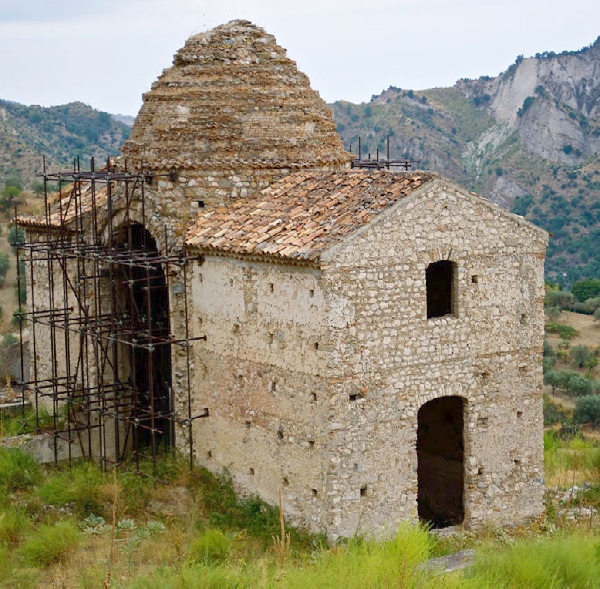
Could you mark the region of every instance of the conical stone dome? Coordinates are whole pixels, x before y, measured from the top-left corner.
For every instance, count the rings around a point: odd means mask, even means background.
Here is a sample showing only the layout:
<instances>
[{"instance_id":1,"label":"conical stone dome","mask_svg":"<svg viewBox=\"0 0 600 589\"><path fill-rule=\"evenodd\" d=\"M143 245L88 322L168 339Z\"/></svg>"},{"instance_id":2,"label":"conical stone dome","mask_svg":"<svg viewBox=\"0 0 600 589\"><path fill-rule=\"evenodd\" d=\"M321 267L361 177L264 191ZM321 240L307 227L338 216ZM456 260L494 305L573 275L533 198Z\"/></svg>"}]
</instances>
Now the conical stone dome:
<instances>
[{"instance_id":1,"label":"conical stone dome","mask_svg":"<svg viewBox=\"0 0 600 589\"><path fill-rule=\"evenodd\" d=\"M271 170L274 175L270 180L290 171L308 168L330 170L345 168L352 157L344 151L329 109L317 93L311 87L307 76L298 71L295 62L287 58L285 50L276 44L274 37L247 21L236 20L189 38L184 47L176 53L172 67L166 69L144 97L144 102L133 127L131 137L123 147L122 154L136 168L141 162L147 167L162 171L173 169L190 172L215 172L219 175L248 177L244 170Z\"/></svg>"}]
</instances>

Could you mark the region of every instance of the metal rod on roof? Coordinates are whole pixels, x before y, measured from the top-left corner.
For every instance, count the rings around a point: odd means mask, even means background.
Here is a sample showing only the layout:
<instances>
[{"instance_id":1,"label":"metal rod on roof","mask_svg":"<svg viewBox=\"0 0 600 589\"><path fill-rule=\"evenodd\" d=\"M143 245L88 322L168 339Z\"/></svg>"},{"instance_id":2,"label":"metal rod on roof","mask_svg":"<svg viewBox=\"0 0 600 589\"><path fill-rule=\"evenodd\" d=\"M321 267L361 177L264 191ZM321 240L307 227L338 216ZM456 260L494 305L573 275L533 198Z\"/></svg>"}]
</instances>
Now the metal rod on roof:
<instances>
[{"instance_id":1,"label":"metal rod on roof","mask_svg":"<svg viewBox=\"0 0 600 589\"><path fill-rule=\"evenodd\" d=\"M390 165L390 136L388 132L386 141L387 145L387 169L389 169Z\"/></svg>"}]
</instances>

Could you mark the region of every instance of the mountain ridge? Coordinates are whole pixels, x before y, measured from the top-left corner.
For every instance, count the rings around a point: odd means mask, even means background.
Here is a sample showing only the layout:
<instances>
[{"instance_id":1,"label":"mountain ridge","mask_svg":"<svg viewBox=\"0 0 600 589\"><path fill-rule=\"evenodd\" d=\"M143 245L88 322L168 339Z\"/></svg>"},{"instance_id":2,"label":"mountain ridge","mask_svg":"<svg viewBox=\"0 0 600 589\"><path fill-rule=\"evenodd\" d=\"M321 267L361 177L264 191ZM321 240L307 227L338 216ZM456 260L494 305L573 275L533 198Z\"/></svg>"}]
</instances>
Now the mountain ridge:
<instances>
[{"instance_id":1,"label":"mountain ridge","mask_svg":"<svg viewBox=\"0 0 600 589\"><path fill-rule=\"evenodd\" d=\"M52 107L28 106L5 100L0 100L0 180L18 178L25 188L32 188L43 167L42 160L45 156L47 165L54 169L72 169L74 159L80 157L82 161L94 157L101 161L110 156L117 155L124 140L129 137L130 125L117 120L111 114L96 110L80 101Z\"/></svg>"},{"instance_id":2,"label":"mountain ridge","mask_svg":"<svg viewBox=\"0 0 600 589\"><path fill-rule=\"evenodd\" d=\"M343 101L330 104L340 133L346 145L356 150L360 136L364 157L385 153L389 136L391 157L418 161L419 167L437 172L542 226L553 234L548 252L547 273L552 280L569 282L584 275L600 275L600 37L582 50L559 53L547 52L528 58L519 55L515 62L496 77L483 76L476 80L461 79L452 87L413 91L392 86L366 103L358 105Z\"/></svg>"}]
</instances>

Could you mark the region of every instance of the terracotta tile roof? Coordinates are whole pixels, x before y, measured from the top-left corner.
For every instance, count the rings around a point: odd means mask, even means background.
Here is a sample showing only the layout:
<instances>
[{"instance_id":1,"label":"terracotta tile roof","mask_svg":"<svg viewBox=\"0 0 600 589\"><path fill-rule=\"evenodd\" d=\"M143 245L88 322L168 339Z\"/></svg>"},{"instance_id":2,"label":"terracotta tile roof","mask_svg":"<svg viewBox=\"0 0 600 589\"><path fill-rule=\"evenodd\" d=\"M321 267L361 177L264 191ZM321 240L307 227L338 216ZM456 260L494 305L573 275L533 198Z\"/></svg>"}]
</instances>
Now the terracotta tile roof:
<instances>
[{"instance_id":1,"label":"terracotta tile roof","mask_svg":"<svg viewBox=\"0 0 600 589\"><path fill-rule=\"evenodd\" d=\"M275 257L283 260L313 262L332 245L337 243L431 179L433 174L425 172L404 173L389 171L354 170L341 172L300 172L292 174L274 184L255 197L239 201L229 206L202 211L188 231L186 244L204 252L217 252L229 254Z\"/></svg>"}]
</instances>

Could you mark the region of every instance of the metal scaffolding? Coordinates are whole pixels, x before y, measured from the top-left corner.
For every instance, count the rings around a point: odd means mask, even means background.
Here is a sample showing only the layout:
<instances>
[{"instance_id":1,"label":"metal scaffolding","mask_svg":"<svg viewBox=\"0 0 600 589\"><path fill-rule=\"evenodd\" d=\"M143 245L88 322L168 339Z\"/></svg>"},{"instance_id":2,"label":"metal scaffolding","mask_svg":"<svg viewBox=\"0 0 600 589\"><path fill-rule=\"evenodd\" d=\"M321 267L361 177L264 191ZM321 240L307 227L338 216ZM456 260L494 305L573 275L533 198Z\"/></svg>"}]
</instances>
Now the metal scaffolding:
<instances>
[{"instance_id":1,"label":"metal scaffolding","mask_svg":"<svg viewBox=\"0 0 600 589\"><path fill-rule=\"evenodd\" d=\"M168 241L166 226L160 250L146 227L146 185L158 177L150 171L131 172L108 161L104 168L96 171L93 159L89 171L82 171L77 161L69 172L48 173L44 162L44 214L35 220L19 218L15 211L15 224L27 230L28 238L17 243L18 288L28 281L28 308L18 311L23 359L25 327L29 330L30 376L21 383L24 425L33 431L49 433L53 441L54 459L99 458L104 466L132 459L139 471L140 459L150 459L155 471L158 452L174 445L175 426L179 424L187 435L191 465L194 457L192 426L196 419L208 416L208 409L192 415L190 352L194 338L190 337L188 325L187 271L190 260L184 246L173 247ZM183 309L183 332L176 338L171 331L170 294L175 279L177 283L178 309ZM176 359L179 367L177 383L178 409L174 408L174 388L172 362ZM49 183L58 184L58 200L50 196ZM25 400L32 402L32 414L25 411Z\"/></svg>"},{"instance_id":2,"label":"metal scaffolding","mask_svg":"<svg viewBox=\"0 0 600 589\"><path fill-rule=\"evenodd\" d=\"M418 163L418 160L398 159L390 159L390 136L388 133L386 143L386 158L382 157L378 147L376 151L375 158L371 160L371 153L368 153L367 158L362 158L362 153L361 136L358 137L358 153L351 163L351 168L382 169L388 169L403 168L406 172L413 167L413 165ZM352 144L349 148L350 153L353 153L352 148Z\"/></svg>"}]
</instances>

